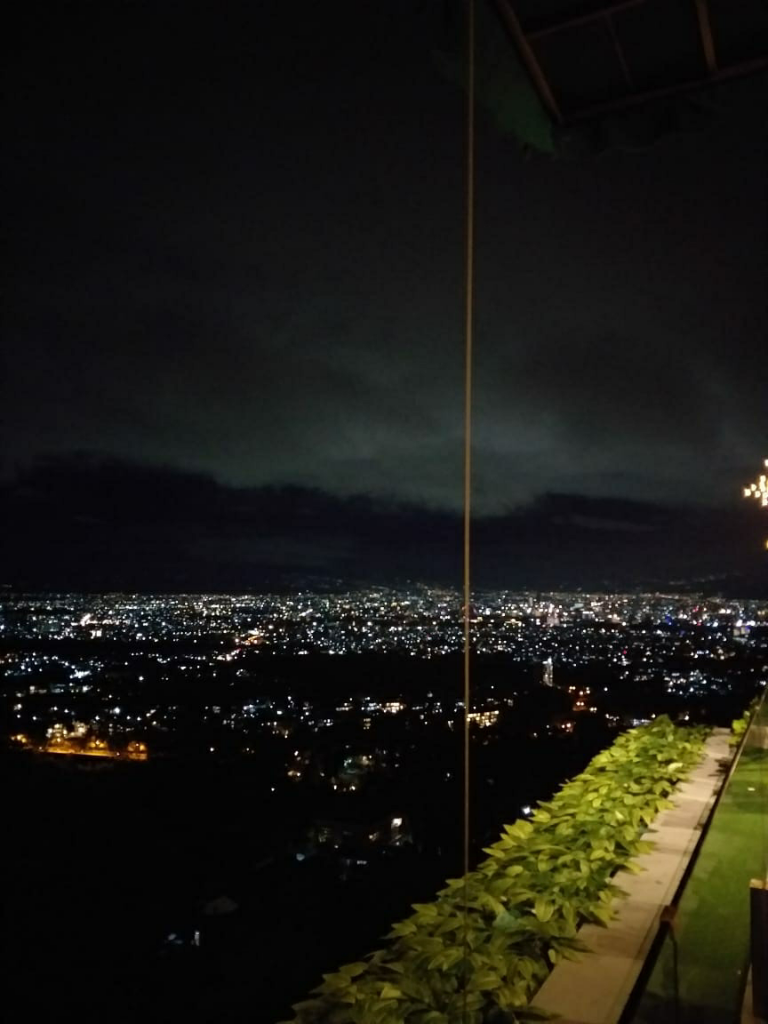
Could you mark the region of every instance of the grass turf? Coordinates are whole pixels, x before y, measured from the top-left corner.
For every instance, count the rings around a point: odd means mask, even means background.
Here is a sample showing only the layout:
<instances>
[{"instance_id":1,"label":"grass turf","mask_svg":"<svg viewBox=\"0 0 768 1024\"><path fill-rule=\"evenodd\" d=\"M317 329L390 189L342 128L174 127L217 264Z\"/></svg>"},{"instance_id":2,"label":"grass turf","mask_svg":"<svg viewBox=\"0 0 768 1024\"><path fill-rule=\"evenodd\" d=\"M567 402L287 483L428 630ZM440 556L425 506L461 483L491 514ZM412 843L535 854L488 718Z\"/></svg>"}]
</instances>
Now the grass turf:
<instances>
[{"instance_id":1,"label":"grass turf","mask_svg":"<svg viewBox=\"0 0 768 1024\"><path fill-rule=\"evenodd\" d=\"M692 873L678 906L673 928L664 941L632 1020L632 1024L722 1024L739 1020L749 962L749 881L765 875L768 858L768 750L746 747L717 808Z\"/></svg>"}]
</instances>

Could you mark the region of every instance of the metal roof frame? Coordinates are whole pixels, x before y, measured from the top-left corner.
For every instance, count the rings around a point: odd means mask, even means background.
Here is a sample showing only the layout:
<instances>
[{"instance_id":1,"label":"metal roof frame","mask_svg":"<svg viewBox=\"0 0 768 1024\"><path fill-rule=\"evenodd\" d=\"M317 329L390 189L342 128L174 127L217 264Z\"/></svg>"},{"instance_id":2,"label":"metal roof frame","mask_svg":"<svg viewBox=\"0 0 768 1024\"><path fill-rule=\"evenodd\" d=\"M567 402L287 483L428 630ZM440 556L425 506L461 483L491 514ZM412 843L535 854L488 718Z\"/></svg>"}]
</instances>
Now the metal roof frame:
<instances>
[{"instance_id":1,"label":"metal roof frame","mask_svg":"<svg viewBox=\"0 0 768 1024\"><path fill-rule=\"evenodd\" d=\"M510 40L514 45L540 100L553 122L559 125L575 123L628 109L650 101L705 89L717 84L763 71L768 69L768 8L766 6L764 52L750 55L725 63L718 59L718 40L709 0L684 0L691 5L693 30L698 32L697 46L701 55L703 75L680 78L673 76L667 81L649 88L636 86L636 78L622 42L621 34L629 31L624 16L629 12L652 8L648 0L617 0L599 5L583 6L567 16L541 17L526 24L517 13L516 0L491 0ZM606 86L607 94L588 102L572 102L565 90L555 88L546 69L541 50L543 43L557 36L562 40L585 28L603 25L618 65L623 91L613 92ZM729 17L740 17L739 4L734 4L729 10ZM653 58L652 48L647 45L648 57ZM741 14L746 18L747 8L742 5Z\"/></svg>"}]
</instances>

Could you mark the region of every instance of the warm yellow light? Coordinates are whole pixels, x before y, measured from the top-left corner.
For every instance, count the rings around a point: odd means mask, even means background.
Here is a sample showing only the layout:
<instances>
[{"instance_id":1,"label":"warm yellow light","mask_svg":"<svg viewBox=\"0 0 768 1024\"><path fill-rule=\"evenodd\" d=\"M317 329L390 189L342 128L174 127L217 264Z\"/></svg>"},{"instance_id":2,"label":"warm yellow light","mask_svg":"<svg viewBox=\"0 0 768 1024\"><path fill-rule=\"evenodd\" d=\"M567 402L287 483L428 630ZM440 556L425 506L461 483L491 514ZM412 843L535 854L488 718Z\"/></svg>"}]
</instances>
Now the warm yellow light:
<instances>
[{"instance_id":1,"label":"warm yellow light","mask_svg":"<svg viewBox=\"0 0 768 1024\"><path fill-rule=\"evenodd\" d=\"M756 482L744 488L743 493L745 498L753 498L758 501L762 508L768 508L768 476L765 474L761 474ZM768 459L764 459L764 465L768 468ZM765 541L765 549L768 550L768 541Z\"/></svg>"}]
</instances>

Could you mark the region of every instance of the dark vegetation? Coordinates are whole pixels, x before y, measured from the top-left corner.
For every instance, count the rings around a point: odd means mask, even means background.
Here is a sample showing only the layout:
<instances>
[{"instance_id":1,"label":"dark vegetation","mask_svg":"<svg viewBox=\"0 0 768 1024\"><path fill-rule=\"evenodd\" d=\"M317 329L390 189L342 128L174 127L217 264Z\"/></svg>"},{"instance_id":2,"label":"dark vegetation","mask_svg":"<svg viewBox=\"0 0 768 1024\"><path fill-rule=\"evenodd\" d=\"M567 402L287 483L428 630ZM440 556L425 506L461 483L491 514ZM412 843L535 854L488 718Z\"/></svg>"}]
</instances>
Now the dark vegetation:
<instances>
[{"instance_id":1,"label":"dark vegetation","mask_svg":"<svg viewBox=\"0 0 768 1024\"><path fill-rule=\"evenodd\" d=\"M196 712L211 700L210 679L171 679L154 692L157 700L184 700L185 733L168 737L165 754L136 764L10 752L3 754L5 854L5 959L8 999L26 1016L121 1021L277 1021L327 972L376 948L393 922L407 915L412 902L431 900L446 878L460 873L461 735L438 720L424 723L406 715L388 716L382 726L364 734L353 724L339 725L316 735L304 724L288 738L263 734L247 759L232 750L205 757L210 736ZM567 690L542 688L533 671L501 658L477 662L477 692L515 693L514 708L503 710L496 728L474 732L472 744L472 829L474 858L525 805L546 798L612 741L617 731L600 715L583 715L569 736L550 726L569 712ZM329 708L349 694L400 695L413 702L424 692L439 691L447 700L459 694L458 661L452 659L334 658L333 676L327 675L328 659L259 658L259 676L247 681L221 678L233 704L249 693L286 692L326 700ZM376 821L391 814L404 817L413 842L370 849L364 865L340 865L341 850L306 846L307 832L318 819ZM297 784L285 777L289 753L295 746L314 747L317 762L334 768L343 751L375 743L392 754L387 767L369 774L358 792L336 793L314 773ZM620 694L609 669L573 670L573 683L606 681L600 708L632 704L639 711L659 693ZM741 694L700 715L726 724L747 703ZM206 905L224 895L238 905L230 914L205 914ZM127 695L136 689L135 677L122 681Z\"/></svg>"}]
</instances>

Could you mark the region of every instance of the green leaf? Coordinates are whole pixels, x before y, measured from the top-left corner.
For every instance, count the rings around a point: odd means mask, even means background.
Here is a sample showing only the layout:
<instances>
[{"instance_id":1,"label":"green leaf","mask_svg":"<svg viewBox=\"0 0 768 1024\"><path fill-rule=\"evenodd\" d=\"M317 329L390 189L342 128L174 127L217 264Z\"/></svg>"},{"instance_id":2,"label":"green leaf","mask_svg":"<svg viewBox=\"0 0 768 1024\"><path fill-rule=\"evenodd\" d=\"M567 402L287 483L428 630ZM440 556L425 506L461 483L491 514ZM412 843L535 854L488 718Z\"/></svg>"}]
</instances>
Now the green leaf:
<instances>
[{"instance_id":1,"label":"green leaf","mask_svg":"<svg viewBox=\"0 0 768 1024\"><path fill-rule=\"evenodd\" d=\"M536 901L534 907L534 913L537 919L543 923L548 922L552 917L554 910L554 906L542 897L539 897Z\"/></svg>"},{"instance_id":2,"label":"green leaf","mask_svg":"<svg viewBox=\"0 0 768 1024\"><path fill-rule=\"evenodd\" d=\"M549 1012L529 1004L522 1010L518 1016L519 1022L538 1021L551 1021L557 1017Z\"/></svg>"},{"instance_id":3,"label":"green leaf","mask_svg":"<svg viewBox=\"0 0 768 1024\"><path fill-rule=\"evenodd\" d=\"M613 915L610 907L604 906L595 906L592 910L592 915L597 918L599 923L607 926L613 918Z\"/></svg>"},{"instance_id":4,"label":"green leaf","mask_svg":"<svg viewBox=\"0 0 768 1024\"><path fill-rule=\"evenodd\" d=\"M351 983L351 979L340 972L323 974L323 982L319 988L320 992L329 993L348 987Z\"/></svg>"},{"instance_id":5,"label":"green leaf","mask_svg":"<svg viewBox=\"0 0 768 1024\"><path fill-rule=\"evenodd\" d=\"M355 977L361 974L367 970L368 965L362 962L357 962L344 965L340 968L340 972L349 977Z\"/></svg>"},{"instance_id":6,"label":"green leaf","mask_svg":"<svg viewBox=\"0 0 768 1024\"><path fill-rule=\"evenodd\" d=\"M565 959L575 961L579 961L582 957L581 952L568 946L561 946L559 950L561 956Z\"/></svg>"},{"instance_id":7,"label":"green leaf","mask_svg":"<svg viewBox=\"0 0 768 1024\"><path fill-rule=\"evenodd\" d=\"M298 1014L305 1012L303 1011L316 1010L320 1005L320 1000L315 999L311 1000L305 1000L292 1004L292 1009Z\"/></svg>"},{"instance_id":8,"label":"green leaf","mask_svg":"<svg viewBox=\"0 0 768 1024\"><path fill-rule=\"evenodd\" d=\"M504 850L492 846L483 848L483 852L487 853L491 856L500 859L504 859L507 855Z\"/></svg>"},{"instance_id":9,"label":"green leaf","mask_svg":"<svg viewBox=\"0 0 768 1024\"><path fill-rule=\"evenodd\" d=\"M506 832L513 837L521 839L527 839L534 832L534 826L531 821L524 819L518 819L511 825L508 824L504 826Z\"/></svg>"},{"instance_id":10,"label":"green leaf","mask_svg":"<svg viewBox=\"0 0 768 1024\"><path fill-rule=\"evenodd\" d=\"M481 901L484 906L491 910L497 915L503 913L506 909L501 902L489 893L486 893L481 896Z\"/></svg>"},{"instance_id":11,"label":"green leaf","mask_svg":"<svg viewBox=\"0 0 768 1024\"><path fill-rule=\"evenodd\" d=\"M502 983L501 979L495 972L487 970L476 971L471 978L468 986L470 990L478 990L483 991L497 989Z\"/></svg>"},{"instance_id":12,"label":"green leaf","mask_svg":"<svg viewBox=\"0 0 768 1024\"><path fill-rule=\"evenodd\" d=\"M449 970L459 962L464 959L464 952L463 947L455 947L440 952L430 960L428 966L431 971L437 968L444 971Z\"/></svg>"},{"instance_id":13,"label":"green leaf","mask_svg":"<svg viewBox=\"0 0 768 1024\"><path fill-rule=\"evenodd\" d=\"M382 988L380 994L380 999L401 999L403 995L401 989L389 983L385 983Z\"/></svg>"},{"instance_id":14,"label":"green leaf","mask_svg":"<svg viewBox=\"0 0 768 1024\"><path fill-rule=\"evenodd\" d=\"M409 919L404 920L404 921L396 923L392 928L389 934L389 937L402 937L413 934L417 931L416 923Z\"/></svg>"}]
</instances>

